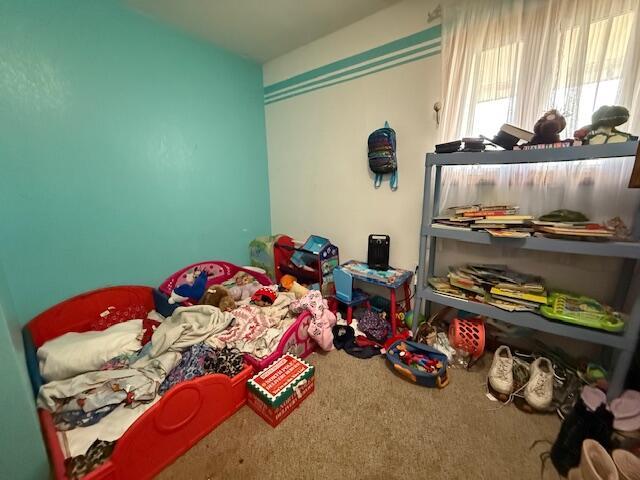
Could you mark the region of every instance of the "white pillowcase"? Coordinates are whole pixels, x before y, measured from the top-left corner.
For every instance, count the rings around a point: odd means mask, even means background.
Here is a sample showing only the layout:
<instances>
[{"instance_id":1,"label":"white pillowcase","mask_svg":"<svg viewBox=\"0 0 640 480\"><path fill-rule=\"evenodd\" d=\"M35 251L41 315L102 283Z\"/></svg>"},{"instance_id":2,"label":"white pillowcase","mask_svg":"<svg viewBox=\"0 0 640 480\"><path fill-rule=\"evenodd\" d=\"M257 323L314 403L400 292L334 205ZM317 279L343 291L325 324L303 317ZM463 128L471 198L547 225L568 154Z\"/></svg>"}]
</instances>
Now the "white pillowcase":
<instances>
[{"instance_id":1,"label":"white pillowcase","mask_svg":"<svg viewBox=\"0 0 640 480\"><path fill-rule=\"evenodd\" d=\"M131 354L141 349L142 327L142 320L129 320L112 326L102 331L93 331L81 333L70 332L44 343L37 351L40 372L45 381L64 380L79 374L97 370L107 361L116 356L123 354Z\"/></svg>"}]
</instances>

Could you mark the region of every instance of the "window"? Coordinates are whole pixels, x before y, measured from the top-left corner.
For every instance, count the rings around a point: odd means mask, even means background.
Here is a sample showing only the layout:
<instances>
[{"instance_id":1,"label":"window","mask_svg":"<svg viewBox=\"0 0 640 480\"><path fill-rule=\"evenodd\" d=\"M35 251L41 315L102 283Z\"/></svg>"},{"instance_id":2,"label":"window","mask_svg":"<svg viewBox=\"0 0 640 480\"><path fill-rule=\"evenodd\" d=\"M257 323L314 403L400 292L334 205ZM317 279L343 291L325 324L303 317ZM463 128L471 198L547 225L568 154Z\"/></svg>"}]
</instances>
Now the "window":
<instances>
[{"instance_id":1,"label":"window","mask_svg":"<svg viewBox=\"0 0 640 480\"><path fill-rule=\"evenodd\" d=\"M566 117L567 125L564 135L571 138L573 131L590 123L592 113L600 106L615 103L621 78L626 50L629 43L634 14L630 12L592 22L587 27L575 26L559 33L555 46L550 46L550 52L555 52L548 77L539 81L550 83L549 96L542 111L527 112L529 117L538 117L546 110L556 108ZM518 92L518 75L522 74L520 66L523 57L536 52L534 47L517 42L484 50L474 55L471 64L471 79L467 97L470 101L463 115L462 124L465 135L480 135L493 136L504 122L514 122L514 113L517 95L536 94L531 92ZM534 125L520 125L530 130Z\"/></svg>"}]
</instances>

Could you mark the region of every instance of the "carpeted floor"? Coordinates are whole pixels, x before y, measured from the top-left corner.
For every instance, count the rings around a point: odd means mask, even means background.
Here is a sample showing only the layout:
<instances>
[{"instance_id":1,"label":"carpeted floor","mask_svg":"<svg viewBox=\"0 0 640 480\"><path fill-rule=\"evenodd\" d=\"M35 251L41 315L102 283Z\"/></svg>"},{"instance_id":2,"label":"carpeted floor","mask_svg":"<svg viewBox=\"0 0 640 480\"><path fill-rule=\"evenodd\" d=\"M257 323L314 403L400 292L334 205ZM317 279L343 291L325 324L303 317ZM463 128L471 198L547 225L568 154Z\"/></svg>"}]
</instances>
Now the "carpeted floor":
<instances>
[{"instance_id":1,"label":"carpeted floor","mask_svg":"<svg viewBox=\"0 0 640 480\"><path fill-rule=\"evenodd\" d=\"M338 350L327 354L314 354L308 359L316 368L316 391L277 428L273 429L246 406L225 422L159 475L159 479L258 479L262 480L315 479L443 479L462 480L497 479L540 480L541 465L538 454L549 446L541 445L529 450L532 441L540 439L554 440L561 424L555 415L528 415L511 406L502 408L485 397L486 366L473 372L451 369L451 384L442 391L416 386L395 376L387 367L382 357L361 361ZM543 479L559 478L548 461Z\"/></svg>"}]
</instances>

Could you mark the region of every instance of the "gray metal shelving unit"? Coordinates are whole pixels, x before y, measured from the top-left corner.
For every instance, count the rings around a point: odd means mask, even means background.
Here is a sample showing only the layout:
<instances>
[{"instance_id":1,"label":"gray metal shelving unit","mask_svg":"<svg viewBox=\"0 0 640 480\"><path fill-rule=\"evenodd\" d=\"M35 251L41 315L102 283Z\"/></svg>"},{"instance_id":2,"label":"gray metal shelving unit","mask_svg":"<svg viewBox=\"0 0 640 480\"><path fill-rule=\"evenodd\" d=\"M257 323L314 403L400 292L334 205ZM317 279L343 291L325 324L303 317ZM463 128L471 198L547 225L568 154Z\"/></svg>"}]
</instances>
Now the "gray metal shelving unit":
<instances>
[{"instance_id":1,"label":"gray metal shelving unit","mask_svg":"<svg viewBox=\"0 0 640 480\"><path fill-rule=\"evenodd\" d=\"M509 312L490 305L458 299L437 293L428 286L427 279L434 275L435 259L435 246L438 239L448 239L479 244L581 255L592 255L624 259L616 290L617 294L613 306L622 310L633 282L640 280L637 265L640 255L640 208L636 214L633 227L633 236L636 242L593 242L562 240L534 237L522 239L494 238L487 233L445 228L432 224L433 217L439 213L442 167L454 165L533 163L571 161L601 158L611 159L635 156L638 149L638 141L606 145L593 145L544 150L482 152L478 153L462 152L447 154L427 153L419 260L414 318L418 318L424 304L425 313L429 315L431 301L437 303L503 321L510 324L569 338L598 344L614 349L612 374L609 393L610 397L618 396L621 391L634 354L640 331L640 296L633 299L625 331L619 334L553 321L535 313L527 312ZM414 322L414 335L418 325Z\"/></svg>"}]
</instances>

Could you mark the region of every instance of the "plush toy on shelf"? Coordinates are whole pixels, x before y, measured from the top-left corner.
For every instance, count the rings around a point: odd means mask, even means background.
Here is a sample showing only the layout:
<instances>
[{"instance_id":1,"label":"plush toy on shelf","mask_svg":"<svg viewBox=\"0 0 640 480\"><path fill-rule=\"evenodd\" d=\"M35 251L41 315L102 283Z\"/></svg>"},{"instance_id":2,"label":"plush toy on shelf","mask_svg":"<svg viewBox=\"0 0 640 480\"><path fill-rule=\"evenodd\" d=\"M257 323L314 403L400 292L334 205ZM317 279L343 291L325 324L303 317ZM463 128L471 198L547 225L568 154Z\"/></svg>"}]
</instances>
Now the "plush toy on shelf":
<instances>
[{"instance_id":1,"label":"plush toy on shelf","mask_svg":"<svg viewBox=\"0 0 640 480\"><path fill-rule=\"evenodd\" d=\"M533 145L540 144L551 144L560 142L559 133L566 128L566 120L557 110L553 109L546 112L536 123L534 127L534 134L529 144Z\"/></svg>"},{"instance_id":2,"label":"plush toy on shelf","mask_svg":"<svg viewBox=\"0 0 640 480\"><path fill-rule=\"evenodd\" d=\"M616 127L627 122L629 118L629 112L624 106L602 106L593 113L591 125L586 126L574 132L574 137L582 141L586 144L601 144L626 142L635 138L633 135L617 130Z\"/></svg>"}]
</instances>

